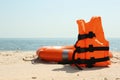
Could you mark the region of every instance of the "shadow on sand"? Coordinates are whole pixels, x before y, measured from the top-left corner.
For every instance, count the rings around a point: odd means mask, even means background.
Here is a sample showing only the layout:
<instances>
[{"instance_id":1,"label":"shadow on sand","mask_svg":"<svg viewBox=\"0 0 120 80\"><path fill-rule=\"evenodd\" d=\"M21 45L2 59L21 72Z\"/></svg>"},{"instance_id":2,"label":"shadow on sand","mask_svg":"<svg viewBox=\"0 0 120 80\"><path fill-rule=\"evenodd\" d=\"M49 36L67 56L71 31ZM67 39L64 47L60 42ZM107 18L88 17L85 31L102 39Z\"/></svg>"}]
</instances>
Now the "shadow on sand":
<instances>
[{"instance_id":1,"label":"shadow on sand","mask_svg":"<svg viewBox=\"0 0 120 80\"><path fill-rule=\"evenodd\" d=\"M73 73L82 71L86 71L97 70L106 68L110 68L108 67L99 67L85 68L81 68L84 70L79 70L78 68L74 66L69 66L71 65L67 64L65 65L61 68L57 68L52 70L53 71L64 71L68 73ZM37 58L30 61L32 62L30 63L35 64L40 64L40 63L44 64L48 64L52 65L53 64L58 64L54 62L49 62L39 59L41 58ZM59 64L57 65L61 65L63 64Z\"/></svg>"}]
</instances>

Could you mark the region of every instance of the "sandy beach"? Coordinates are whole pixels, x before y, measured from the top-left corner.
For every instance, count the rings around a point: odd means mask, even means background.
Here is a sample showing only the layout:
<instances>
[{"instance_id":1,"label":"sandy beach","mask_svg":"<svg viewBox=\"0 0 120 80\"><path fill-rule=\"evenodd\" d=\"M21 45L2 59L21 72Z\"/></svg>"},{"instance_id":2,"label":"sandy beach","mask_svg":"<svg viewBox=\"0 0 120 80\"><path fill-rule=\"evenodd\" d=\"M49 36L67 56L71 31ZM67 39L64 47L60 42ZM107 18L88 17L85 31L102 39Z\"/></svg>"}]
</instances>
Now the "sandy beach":
<instances>
[{"instance_id":1,"label":"sandy beach","mask_svg":"<svg viewBox=\"0 0 120 80\"><path fill-rule=\"evenodd\" d=\"M76 68L69 65L63 65L52 63L50 63L42 61L35 61L36 56L36 52L34 51L0 51L0 80L120 80L120 52L112 52L113 54L113 58L111 60L112 63L111 64L109 67L98 67L88 68L84 68L84 70L79 70ZM27 60L29 61L26 61Z\"/></svg>"}]
</instances>

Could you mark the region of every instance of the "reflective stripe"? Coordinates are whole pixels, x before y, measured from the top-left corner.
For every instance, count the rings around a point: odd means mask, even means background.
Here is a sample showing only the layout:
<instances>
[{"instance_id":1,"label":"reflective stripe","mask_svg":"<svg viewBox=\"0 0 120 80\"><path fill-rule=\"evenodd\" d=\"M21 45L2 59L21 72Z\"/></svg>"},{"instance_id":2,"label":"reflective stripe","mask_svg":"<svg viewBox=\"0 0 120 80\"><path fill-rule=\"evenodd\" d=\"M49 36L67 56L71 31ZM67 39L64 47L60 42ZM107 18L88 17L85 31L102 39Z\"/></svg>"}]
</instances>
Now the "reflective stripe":
<instances>
[{"instance_id":1,"label":"reflective stripe","mask_svg":"<svg viewBox=\"0 0 120 80\"><path fill-rule=\"evenodd\" d=\"M62 55L62 60L64 61L68 60L68 54L69 50L63 50Z\"/></svg>"}]
</instances>

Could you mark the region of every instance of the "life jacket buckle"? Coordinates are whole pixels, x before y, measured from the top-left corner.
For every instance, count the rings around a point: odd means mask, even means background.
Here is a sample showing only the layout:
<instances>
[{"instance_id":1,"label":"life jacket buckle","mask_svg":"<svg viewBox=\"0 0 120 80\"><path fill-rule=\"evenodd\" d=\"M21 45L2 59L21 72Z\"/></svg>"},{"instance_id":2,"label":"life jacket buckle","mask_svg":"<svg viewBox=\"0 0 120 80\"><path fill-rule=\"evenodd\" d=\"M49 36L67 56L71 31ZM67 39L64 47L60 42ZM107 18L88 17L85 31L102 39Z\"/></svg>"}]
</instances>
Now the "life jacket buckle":
<instances>
[{"instance_id":1,"label":"life jacket buckle","mask_svg":"<svg viewBox=\"0 0 120 80\"><path fill-rule=\"evenodd\" d=\"M76 52L80 53L85 52L86 52L86 49L84 48L76 47Z\"/></svg>"},{"instance_id":2,"label":"life jacket buckle","mask_svg":"<svg viewBox=\"0 0 120 80\"><path fill-rule=\"evenodd\" d=\"M88 35L89 38L91 38L95 37L95 35L91 30Z\"/></svg>"},{"instance_id":3,"label":"life jacket buckle","mask_svg":"<svg viewBox=\"0 0 120 80\"><path fill-rule=\"evenodd\" d=\"M86 61L87 65L88 69L89 68L93 67L93 64L97 63L95 62L95 58L93 57L91 57L89 61L88 59L87 63Z\"/></svg>"},{"instance_id":4,"label":"life jacket buckle","mask_svg":"<svg viewBox=\"0 0 120 80\"><path fill-rule=\"evenodd\" d=\"M93 45L89 45L89 49L88 47L89 52L93 52L94 50L94 49Z\"/></svg>"},{"instance_id":5,"label":"life jacket buckle","mask_svg":"<svg viewBox=\"0 0 120 80\"><path fill-rule=\"evenodd\" d=\"M79 58L75 61L79 64L84 64L85 62L86 61Z\"/></svg>"}]
</instances>

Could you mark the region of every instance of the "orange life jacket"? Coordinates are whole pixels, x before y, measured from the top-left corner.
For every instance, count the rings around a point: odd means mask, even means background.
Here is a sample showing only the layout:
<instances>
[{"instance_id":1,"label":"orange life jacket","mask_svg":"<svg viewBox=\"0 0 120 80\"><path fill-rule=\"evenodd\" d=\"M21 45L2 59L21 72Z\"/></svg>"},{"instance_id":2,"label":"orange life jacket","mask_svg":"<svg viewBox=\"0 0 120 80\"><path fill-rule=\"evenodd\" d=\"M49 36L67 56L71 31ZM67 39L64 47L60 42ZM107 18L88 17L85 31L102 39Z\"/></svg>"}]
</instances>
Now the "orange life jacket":
<instances>
[{"instance_id":1,"label":"orange life jacket","mask_svg":"<svg viewBox=\"0 0 120 80\"><path fill-rule=\"evenodd\" d=\"M106 66L110 65L110 59L108 58L110 58L109 54L110 56L109 49L109 42L105 39L104 34L102 27L101 18L99 17L92 17L90 21L86 23L84 20L77 20L78 28L79 36L78 34L78 39L74 46L53 46L43 47L37 50L37 55L42 59L48 61L59 62L61 64L75 64L80 70L81 68L79 67L84 67L101 66Z\"/></svg>"},{"instance_id":2,"label":"orange life jacket","mask_svg":"<svg viewBox=\"0 0 120 80\"><path fill-rule=\"evenodd\" d=\"M110 56L109 51L109 42L105 39L104 34L102 27L101 18L99 17L92 17L90 21L87 23L86 24L84 20L77 20L78 27L79 31L78 40L75 45L75 49L76 48L73 54L73 58L72 56L73 61L78 61L75 63L79 63L75 65L79 66L84 66L90 67L95 66L105 66L110 65L109 54ZM81 61L80 65L79 64L80 60Z\"/></svg>"}]
</instances>

